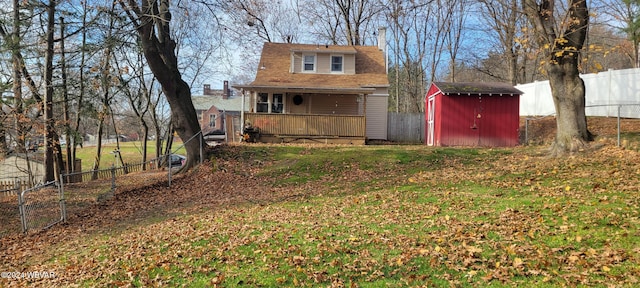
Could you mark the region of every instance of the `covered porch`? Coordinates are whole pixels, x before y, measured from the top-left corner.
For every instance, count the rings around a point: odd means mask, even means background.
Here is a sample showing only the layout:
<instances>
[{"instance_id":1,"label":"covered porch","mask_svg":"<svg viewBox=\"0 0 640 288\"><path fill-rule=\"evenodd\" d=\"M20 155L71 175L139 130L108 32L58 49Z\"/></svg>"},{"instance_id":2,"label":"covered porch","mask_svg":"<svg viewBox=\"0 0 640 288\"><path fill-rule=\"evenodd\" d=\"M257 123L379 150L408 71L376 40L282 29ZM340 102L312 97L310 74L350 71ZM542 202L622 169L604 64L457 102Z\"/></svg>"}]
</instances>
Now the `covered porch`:
<instances>
[{"instance_id":1,"label":"covered porch","mask_svg":"<svg viewBox=\"0 0 640 288\"><path fill-rule=\"evenodd\" d=\"M250 125L254 130L252 140L269 143L288 143L292 142L305 143L324 143L353 144L360 145L365 144L367 137L367 96L376 90L372 88L344 89L318 88L243 87L249 91L250 102L249 112L245 112L243 117L245 126Z\"/></svg>"},{"instance_id":2,"label":"covered porch","mask_svg":"<svg viewBox=\"0 0 640 288\"><path fill-rule=\"evenodd\" d=\"M318 143L349 144L364 145L366 138L366 119L364 115L332 115L310 114L291 114L245 113L246 122L259 129L258 141L270 143L284 143L295 142L304 143L311 142Z\"/></svg>"}]
</instances>

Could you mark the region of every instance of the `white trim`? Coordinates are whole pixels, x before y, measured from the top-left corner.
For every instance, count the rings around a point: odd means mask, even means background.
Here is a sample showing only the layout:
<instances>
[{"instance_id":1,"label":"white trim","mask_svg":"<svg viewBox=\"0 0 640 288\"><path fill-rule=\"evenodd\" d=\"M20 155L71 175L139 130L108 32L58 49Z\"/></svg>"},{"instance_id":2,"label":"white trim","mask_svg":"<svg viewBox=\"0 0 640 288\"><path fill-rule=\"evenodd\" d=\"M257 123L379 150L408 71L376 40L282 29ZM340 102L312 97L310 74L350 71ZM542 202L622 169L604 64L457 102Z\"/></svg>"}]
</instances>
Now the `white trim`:
<instances>
[{"instance_id":1,"label":"white trim","mask_svg":"<svg viewBox=\"0 0 640 288\"><path fill-rule=\"evenodd\" d=\"M330 54L329 61L329 71L330 73L339 74L344 74L345 66L345 59L344 54ZM341 66L341 70L339 71L334 71L333 68L333 58L335 57L339 57L341 58L341 62L340 64Z\"/></svg>"},{"instance_id":2,"label":"white trim","mask_svg":"<svg viewBox=\"0 0 640 288\"><path fill-rule=\"evenodd\" d=\"M317 70L317 54L305 53L306 54L302 54L302 65L301 69L302 73L315 73ZM313 57L313 70L307 70L305 69L306 59L307 56L309 56Z\"/></svg>"},{"instance_id":3,"label":"white trim","mask_svg":"<svg viewBox=\"0 0 640 288\"><path fill-rule=\"evenodd\" d=\"M436 106L435 98L435 94L433 95L428 97L427 104L427 115L428 113L427 122L427 139L426 144L429 146L434 146L435 138L434 140L435 135L434 131L435 125L435 104Z\"/></svg>"},{"instance_id":4,"label":"white trim","mask_svg":"<svg viewBox=\"0 0 640 288\"><path fill-rule=\"evenodd\" d=\"M289 73L294 73L295 71L295 53L291 52L290 55L290 68Z\"/></svg>"}]
</instances>

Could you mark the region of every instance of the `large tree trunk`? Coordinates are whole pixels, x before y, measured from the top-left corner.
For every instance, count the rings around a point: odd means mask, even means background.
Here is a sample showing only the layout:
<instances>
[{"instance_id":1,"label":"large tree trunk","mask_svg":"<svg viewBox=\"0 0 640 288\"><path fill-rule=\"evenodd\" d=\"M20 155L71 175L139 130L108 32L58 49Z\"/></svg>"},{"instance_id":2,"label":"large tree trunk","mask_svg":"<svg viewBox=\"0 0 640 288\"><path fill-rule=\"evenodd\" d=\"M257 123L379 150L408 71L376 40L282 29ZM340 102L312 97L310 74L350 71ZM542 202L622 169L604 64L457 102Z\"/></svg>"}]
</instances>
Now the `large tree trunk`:
<instances>
[{"instance_id":1,"label":"large tree trunk","mask_svg":"<svg viewBox=\"0 0 640 288\"><path fill-rule=\"evenodd\" d=\"M586 38L589 15L586 0L570 0L567 7L566 15L559 17L555 17L558 12L554 0L524 0L524 10L533 26L537 42L542 52L545 56L545 67L548 74L556 112L557 128L556 138L551 148L552 155L557 156L580 151L586 147L588 142L594 139L588 130L585 112L585 88L583 80L579 76L578 66L580 59L580 55Z\"/></svg>"},{"instance_id":2,"label":"large tree trunk","mask_svg":"<svg viewBox=\"0 0 640 288\"><path fill-rule=\"evenodd\" d=\"M559 156L567 152L576 152L582 150L587 146L587 142L592 140L592 136L587 129L587 121L585 113L585 88L583 80L579 76L579 72L575 63L566 63L562 65L550 65L547 69L549 76L549 80L556 111L556 116L557 134L551 150L553 155Z\"/></svg>"},{"instance_id":3,"label":"large tree trunk","mask_svg":"<svg viewBox=\"0 0 640 288\"><path fill-rule=\"evenodd\" d=\"M175 130L183 141L187 156L186 162L181 169L190 169L201 161L200 148L203 140L195 109L191 99L190 87L182 78L178 68L178 63L175 51L176 43L170 36L170 25L171 15L169 10L170 0L142 0L142 5L138 6L135 0L128 0L128 7L121 1L121 5L125 6L125 11L133 21L139 35L145 57L150 69L160 84L170 106L173 126ZM132 10L136 15L131 14Z\"/></svg>"}]
</instances>

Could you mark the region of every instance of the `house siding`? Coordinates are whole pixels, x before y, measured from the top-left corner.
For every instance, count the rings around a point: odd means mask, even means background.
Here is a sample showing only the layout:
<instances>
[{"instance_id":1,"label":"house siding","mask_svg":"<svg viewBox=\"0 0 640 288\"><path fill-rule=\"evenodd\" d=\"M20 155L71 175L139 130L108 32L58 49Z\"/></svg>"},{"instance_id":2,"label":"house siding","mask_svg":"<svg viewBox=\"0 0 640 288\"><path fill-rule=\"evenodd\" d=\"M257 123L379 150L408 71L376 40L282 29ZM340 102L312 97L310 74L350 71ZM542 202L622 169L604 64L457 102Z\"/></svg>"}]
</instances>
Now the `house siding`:
<instances>
[{"instance_id":1,"label":"house siding","mask_svg":"<svg viewBox=\"0 0 640 288\"><path fill-rule=\"evenodd\" d=\"M321 73L323 74L330 73L330 63L331 59L330 54L317 54L316 59L317 68L316 69L317 73Z\"/></svg>"},{"instance_id":2,"label":"house siding","mask_svg":"<svg viewBox=\"0 0 640 288\"><path fill-rule=\"evenodd\" d=\"M331 114L354 115L358 115L358 105L357 98L352 95L332 95L314 94L311 98L313 103L310 107L310 114Z\"/></svg>"},{"instance_id":3,"label":"house siding","mask_svg":"<svg viewBox=\"0 0 640 288\"><path fill-rule=\"evenodd\" d=\"M19 178L20 180L27 181L29 180L29 175L28 171L27 160L21 157L10 156L0 161L0 171L4 178L10 179ZM29 160L29 166L31 170L31 175L36 179L42 179L44 176L44 165L40 162Z\"/></svg>"},{"instance_id":4,"label":"house siding","mask_svg":"<svg viewBox=\"0 0 640 288\"><path fill-rule=\"evenodd\" d=\"M329 53L316 53L316 73L323 74L328 74L332 73L330 69L331 69L331 55L339 55L343 56L343 74L355 74L356 72L355 66L356 56L355 54ZM302 63L303 55L309 55L314 53L305 53L297 52L292 54L292 69L290 69L292 73L310 73L308 72L302 72Z\"/></svg>"},{"instance_id":5,"label":"house siding","mask_svg":"<svg viewBox=\"0 0 640 288\"><path fill-rule=\"evenodd\" d=\"M388 95L368 95L366 101L366 134L368 139L385 140L387 139L387 124L388 119L387 115L388 103Z\"/></svg>"},{"instance_id":6,"label":"house siding","mask_svg":"<svg viewBox=\"0 0 640 288\"><path fill-rule=\"evenodd\" d=\"M303 94L294 94L288 93L285 97L285 104L286 112L284 113L301 114L307 114L309 110L307 109L310 105L310 99L309 95ZM293 98L297 95L301 97L302 101L303 102L298 105L297 105L293 102Z\"/></svg>"},{"instance_id":7,"label":"house siding","mask_svg":"<svg viewBox=\"0 0 640 288\"><path fill-rule=\"evenodd\" d=\"M344 74L354 74L356 73L355 68L355 54L348 54L343 57Z\"/></svg>"},{"instance_id":8,"label":"house siding","mask_svg":"<svg viewBox=\"0 0 640 288\"><path fill-rule=\"evenodd\" d=\"M294 73L301 73L302 69L302 53L292 53L293 68L292 71Z\"/></svg>"}]
</instances>

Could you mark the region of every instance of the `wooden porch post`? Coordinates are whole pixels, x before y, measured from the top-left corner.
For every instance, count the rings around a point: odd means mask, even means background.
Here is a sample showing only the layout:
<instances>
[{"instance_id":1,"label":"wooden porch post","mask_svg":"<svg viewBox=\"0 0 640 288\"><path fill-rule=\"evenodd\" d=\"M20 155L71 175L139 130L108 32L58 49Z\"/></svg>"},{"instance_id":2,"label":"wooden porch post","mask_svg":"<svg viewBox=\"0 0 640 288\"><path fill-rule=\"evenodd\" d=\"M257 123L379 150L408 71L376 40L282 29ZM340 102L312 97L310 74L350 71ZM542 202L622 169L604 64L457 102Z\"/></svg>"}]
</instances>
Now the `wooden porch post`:
<instances>
[{"instance_id":1,"label":"wooden porch post","mask_svg":"<svg viewBox=\"0 0 640 288\"><path fill-rule=\"evenodd\" d=\"M367 97L368 99L367 94L361 94L363 99L364 113L364 119L365 117L364 126L364 134L365 142L366 144L367 132Z\"/></svg>"}]
</instances>

